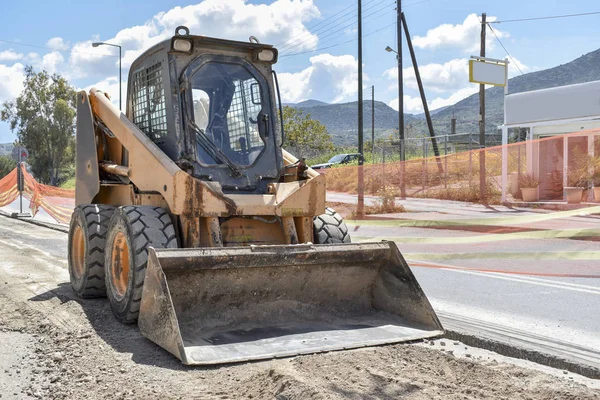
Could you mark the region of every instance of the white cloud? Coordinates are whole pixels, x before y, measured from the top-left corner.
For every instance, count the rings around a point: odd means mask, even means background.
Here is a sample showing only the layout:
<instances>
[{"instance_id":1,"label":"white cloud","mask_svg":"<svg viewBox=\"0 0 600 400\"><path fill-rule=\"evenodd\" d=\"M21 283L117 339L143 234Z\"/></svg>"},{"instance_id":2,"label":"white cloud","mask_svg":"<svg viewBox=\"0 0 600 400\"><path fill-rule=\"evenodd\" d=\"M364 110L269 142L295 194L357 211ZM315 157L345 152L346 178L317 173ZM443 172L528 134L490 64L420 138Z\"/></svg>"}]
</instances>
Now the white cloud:
<instances>
[{"instance_id":1,"label":"white cloud","mask_svg":"<svg viewBox=\"0 0 600 400\"><path fill-rule=\"evenodd\" d=\"M297 73L278 73L278 79L282 98L282 102L293 103L308 99L312 96L312 92L309 86L309 81L313 71L314 67L311 66Z\"/></svg>"},{"instance_id":2,"label":"white cloud","mask_svg":"<svg viewBox=\"0 0 600 400\"><path fill-rule=\"evenodd\" d=\"M47 41L46 46L52 49L53 50L60 50L65 51L63 50L68 50L69 46L61 37L53 37Z\"/></svg>"},{"instance_id":3,"label":"white cloud","mask_svg":"<svg viewBox=\"0 0 600 400\"><path fill-rule=\"evenodd\" d=\"M53 51L53 52L45 54L42 58L40 63L36 66L40 69L45 70L49 73L52 74L59 72L59 66L64 62L64 58L61 53L57 51ZM64 71L60 71L65 78L69 78L69 74Z\"/></svg>"},{"instance_id":4,"label":"white cloud","mask_svg":"<svg viewBox=\"0 0 600 400\"><path fill-rule=\"evenodd\" d=\"M96 83L83 88L87 93L92 87L100 90L109 95L111 101L115 107L119 108L119 82L117 77L110 77ZM127 86L124 81L122 85L122 104L123 112L125 112L126 102L125 103L126 96ZM77 89L78 91L82 89Z\"/></svg>"},{"instance_id":5,"label":"white cloud","mask_svg":"<svg viewBox=\"0 0 600 400\"><path fill-rule=\"evenodd\" d=\"M464 99L477 92L479 87L478 85L473 84L472 87L466 87L455 92L446 97L437 97L432 100L427 101L430 112L443 107L452 105ZM416 114L423 113L424 111L421 98L419 96L413 97L408 95L404 95L404 113ZM399 106L397 97L388 103L389 106L395 110L398 110Z\"/></svg>"},{"instance_id":6,"label":"white cloud","mask_svg":"<svg viewBox=\"0 0 600 400\"><path fill-rule=\"evenodd\" d=\"M466 98L475 93L479 91L479 85L472 84L459 90L458 90L447 97L438 97L428 102L429 110L435 110L439 108L452 105Z\"/></svg>"},{"instance_id":7,"label":"white cloud","mask_svg":"<svg viewBox=\"0 0 600 400\"><path fill-rule=\"evenodd\" d=\"M473 13L467 16L463 22L455 25L451 24L443 24L427 31L426 36L414 36L412 40L415 47L423 49L454 48L458 48L468 53L478 52L480 45L481 25L480 20L478 15ZM486 35L486 47L493 49L495 38L489 28ZM506 33L494 27L497 36L501 39L510 36ZM488 17L486 21L491 22L496 20L496 17Z\"/></svg>"},{"instance_id":8,"label":"white cloud","mask_svg":"<svg viewBox=\"0 0 600 400\"><path fill-rule=\"evenodd\" d=\"M509 66L508 71L509 77L511 77L531 72L538 70L540 68L532 67L528 66L524 64L518 59L512 56L509 60Z\"/></svg>"},{"instance_id":9,"label":"white cloud","mask_svg":"<svg viewBox=\"0 0 600 400\"><path fill-rule=\"evenodd\" d=\"M425 89L440 93L459 89L469 84L468 63L468 59L454 59L442 64L432 63L418 67ZM418 87L413 66L403 69L404 84L409 88L418 89ZM383 76L394 80L395 89L397 86L398 72L396 67L385 70Z\"/></svg>"},{"instance_id":10,"label":"white cloud","mask_svg":"<svg viewBox=\"0 0 600 400\"><path fill-rule=\"evenodd\" d=\"M311 98L332 102L339 102L351 99L357 93L358 77L356 57L349 55L335 56L328 54L321 54L310 58L311 66L297 73L283 73L279 74L283 102L296 102ZM363 73L363 81L369 80L367 76Z\"/></svg>"},{"instance_id":11,"label":"white cloud","mask_svg":"<svg viewBox=\"0 0 600 400\"><path fill-rule=\"evenodd\" d=\"M0 52L0 61L8 61L8 62L22 59L25 56L21 53L17 53L12 50L14 49L11 49Z\"/></svg>"},{"instance_id":12,"label":"white cloud","mask_svg":"<svg viewBox=\"0 0 600 400\"><path fill-rule=\"evenodd\" d=\"M251 36L256 36L261 42L277 44L298 37L303 37L301 41L295 42L294 50L311 50L317 47L318 38L305 27L304 23L320 16L318 8L314 5L312 0L277 0L269 4L252 4L242 0L205 0L197 4L184 7L175 7L165 12L161 12L143 24L121 30L112 38L102 38L102 41L121 45L123 52L123 66L125 70L130 66L134 59L151 46L172 36L177 26L186 25L192 34L210 36L245 41ZM99 38L74 44L69 62L73 72L78 78L91 77L100 77L114 74L117 70L118 58L105 56L109 54L119 55L117 49L104 46L92 48L91 43Z\"/></svg>"},{"instance_id":13,"label":"white cloud","mask_svg":"<svg viewBox=\"0 0 600 400\"><path fill-rule=\"evenodd\" d=\"M0 103L16 98L21 92L23 88L23 82L25 78L24 71L24 65L17 63L10 66L0 64Z\"/></svg>"},{"instance_id":14,"label":"white cloud","mask_svg":"<svg viewBox=\"0 0 600 400\"><path fill-rule=\"evenodd\" d=\"M403 98L404 113L418 114L423 112L422 102L420 97L412 97L408 95L404 95ZM397 97L388 103L390 107L397 111L399 108L399 102Z\"/></svg>"}]
</instances>

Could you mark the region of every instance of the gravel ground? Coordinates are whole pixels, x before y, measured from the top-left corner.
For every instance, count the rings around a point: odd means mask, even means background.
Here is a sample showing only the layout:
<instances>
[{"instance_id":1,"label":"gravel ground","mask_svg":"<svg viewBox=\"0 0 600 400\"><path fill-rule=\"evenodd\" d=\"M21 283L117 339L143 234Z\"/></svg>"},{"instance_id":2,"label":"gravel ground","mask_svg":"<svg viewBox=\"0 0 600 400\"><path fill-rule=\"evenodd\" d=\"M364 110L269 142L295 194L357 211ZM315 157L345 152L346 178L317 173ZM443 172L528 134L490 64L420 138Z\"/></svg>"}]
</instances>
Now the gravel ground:
<instances>
[{"instance_id":1,"label":"gravel ground","mask_svg":"<svg viewBox=\"0 0 600 400\"><path fill-rule=\"evenodd\" d=\"M40 227L20 225L7 229L8 220L0 219L0 385L0 399L155 399L430 399L600 399L597 382L558 371L548 374L528 364L516 365L511 360L443 339L430 343L394 345L208 368L183 366L177 359L141 336L135 325L122 325L115 320L105 299L81 301L74 296L69 283L63 251L58 247L66 235ZM51 243L46 251L38 243Z\"/></svg>"}]
</instances>

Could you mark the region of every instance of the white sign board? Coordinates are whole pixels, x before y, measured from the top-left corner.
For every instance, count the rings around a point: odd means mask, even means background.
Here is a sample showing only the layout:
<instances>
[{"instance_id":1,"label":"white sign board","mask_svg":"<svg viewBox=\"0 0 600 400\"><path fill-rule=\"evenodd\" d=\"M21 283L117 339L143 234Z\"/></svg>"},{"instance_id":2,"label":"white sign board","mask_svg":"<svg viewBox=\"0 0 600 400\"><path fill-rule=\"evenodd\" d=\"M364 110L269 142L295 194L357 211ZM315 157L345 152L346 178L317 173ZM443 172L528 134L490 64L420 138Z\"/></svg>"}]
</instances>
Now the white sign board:
<instances>
[{"instance_id":1,"label":"white sign board","mask_svg":"<svg viewBox=\"0 0 600 400\"><path fill-rule=\"evenodd\" d=\"M507 64L503 63L499 63L476 60L469 60L469 82L499 86L506 86L506 72Z\"/></svg>"}]
</instances>

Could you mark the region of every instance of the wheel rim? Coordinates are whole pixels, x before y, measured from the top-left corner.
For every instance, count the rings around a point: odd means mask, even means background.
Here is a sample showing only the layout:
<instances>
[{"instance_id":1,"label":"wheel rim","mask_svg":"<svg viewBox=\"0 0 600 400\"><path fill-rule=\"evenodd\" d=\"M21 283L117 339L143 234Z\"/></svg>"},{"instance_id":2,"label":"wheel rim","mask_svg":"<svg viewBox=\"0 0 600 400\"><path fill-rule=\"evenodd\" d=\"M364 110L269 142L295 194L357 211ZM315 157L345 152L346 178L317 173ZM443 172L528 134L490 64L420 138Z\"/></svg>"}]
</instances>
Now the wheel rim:
<instances>
[{"instance_id":1,"label":"wheel rim","mask_svg":"<svg viewBox=\"0 0 600 400\"><path fill-rule=\"evenodd\" d=\"M73 272L76 278L79 279L83 276L84 272L85 248L85 244L83 230L80 225L76 225L72 236L71 261Z\"/></svg>"},{"instance_id":2,"label":"wheel rim","mask_svg":"<svg viewBox=\"0 0 600 400\"><path fill-rule=\"evenodd\" d=\"M129 246L127 242L125 234L118 232L115 236L113 241L111 254L112 256L111 260L112 282L116 291L117 297L121 298L125 296L129 281L130 262L129 257Z\"/></svg>"}]
</instances>

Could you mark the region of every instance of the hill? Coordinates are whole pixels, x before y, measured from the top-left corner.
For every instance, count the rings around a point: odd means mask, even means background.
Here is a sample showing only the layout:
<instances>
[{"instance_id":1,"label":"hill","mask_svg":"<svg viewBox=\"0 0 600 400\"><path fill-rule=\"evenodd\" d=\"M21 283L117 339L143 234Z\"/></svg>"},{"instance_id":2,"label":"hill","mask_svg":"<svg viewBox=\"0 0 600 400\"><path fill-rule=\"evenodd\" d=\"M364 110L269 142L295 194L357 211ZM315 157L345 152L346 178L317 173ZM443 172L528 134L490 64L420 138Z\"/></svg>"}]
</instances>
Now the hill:
<instances>
[{"instance_id":1,"label":"hill","mask_svg":"<svg viewBox=\"0 0 600 400\"><path fill-rule=\"evenodd\" d=\"M320 102L313 100L308 100L301 103L289 105L310 114L312 118L318 120L325 125L328 131L332 136L333 140L336 145L355 145L357 140L357 102L330 104ZM376 137L383 137L393 133L398 125L398 112L382 102L376 100L374 109L375 111L375 131ZM371 127L372 105L370 101L363 101L365 138L370 137ZM416 119L410 114L405 114L405 119L407 123Z\"/></svg>"},{"instance_id":2,"label":"hill","mask_svg":"<svg viewBox=\"0 0 600 400\"><path fill-rule=\"evenodd\" d=\"M509 79L509 94L592 81L600 79L600 48L568 63L544 70L529 73ZM293 106L304 110L323 123L332 135L336 144L356 144L357 102L338 104L328 104L313 100L308 100ZM478 133L479 107L478 94L474 94L453 105L433 111L432 118L436 134L442 135L450 132L450 122L453 115L457 118L457 133ZM497 127L503 123L503 87L493 87L486 90L486 132L497 132ZM397 112L382 102L375 102L375 120L376 136L387 136L397 128ZM424 114L405 114L405 122L409 125L410 137L418 137L428 134ZM370 134L371 120L371 101L364 101L365 136Z\"/></svg>"}]
</instances>

